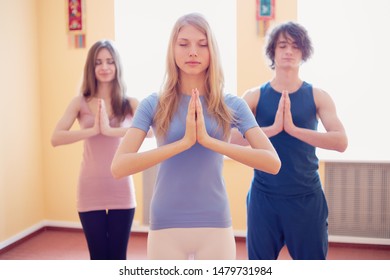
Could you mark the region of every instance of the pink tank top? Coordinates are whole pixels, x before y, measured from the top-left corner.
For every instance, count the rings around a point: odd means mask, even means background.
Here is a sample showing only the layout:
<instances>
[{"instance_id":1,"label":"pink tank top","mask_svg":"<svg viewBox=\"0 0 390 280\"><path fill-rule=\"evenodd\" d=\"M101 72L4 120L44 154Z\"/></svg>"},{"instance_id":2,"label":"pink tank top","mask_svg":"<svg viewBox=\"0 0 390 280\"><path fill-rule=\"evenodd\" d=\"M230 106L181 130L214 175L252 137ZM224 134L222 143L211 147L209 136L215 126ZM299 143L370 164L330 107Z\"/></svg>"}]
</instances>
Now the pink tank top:
<instances>
[{"instance_id":1,"label":"pink tank top","mask_svg":"<svg viewBox=\"0 0 390 280\"><path fill-rule=\"evenodd\" d=\"M126 209L135 208L136 204L134 186L133 181L131 176L120 179L114 179L110 170L112 159L122 138L108 137L100 134L93 137L88 138L84 140L84 150L79 177L77 195L77 210L81 212L110 209ZM78 119L81 129L89 128L93 126L95 117L88 107L86 100L82 98ZM129 116L120 124L117 118L110 119L110 127L129 127L133 118Z\"/></svg>"}]
</instances>

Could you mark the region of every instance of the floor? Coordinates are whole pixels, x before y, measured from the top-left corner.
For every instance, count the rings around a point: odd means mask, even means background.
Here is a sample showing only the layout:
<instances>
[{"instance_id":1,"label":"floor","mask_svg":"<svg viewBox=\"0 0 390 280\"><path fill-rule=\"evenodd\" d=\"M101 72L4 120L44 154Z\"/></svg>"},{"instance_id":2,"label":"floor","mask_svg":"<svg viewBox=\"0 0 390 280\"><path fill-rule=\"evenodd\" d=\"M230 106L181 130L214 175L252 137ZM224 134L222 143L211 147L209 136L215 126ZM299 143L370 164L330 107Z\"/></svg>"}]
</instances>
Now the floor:
<instances>
[{"instance_id":1,"label":"floor","mask_svg":"<svg viewBox=\"0 0 390 280\"><path fill-rule=\"evenodd\" d=\"M75 230L52 228L46 228L36 233L22 241L1 250L0 253L0 260L85 260L89 259L88 251L82 230ZM329 247L328 260L390 260L390 246L378 245L367 245L347 244L331 243ZM132 233L129 243L127 258L135 260L146 260L146 233ZM244 238L237 238L237 260L247 260L247 256ZM287 260L291 259L285 247L280 254L279 259L283 260Z\"/></svg>"}]
</instances>

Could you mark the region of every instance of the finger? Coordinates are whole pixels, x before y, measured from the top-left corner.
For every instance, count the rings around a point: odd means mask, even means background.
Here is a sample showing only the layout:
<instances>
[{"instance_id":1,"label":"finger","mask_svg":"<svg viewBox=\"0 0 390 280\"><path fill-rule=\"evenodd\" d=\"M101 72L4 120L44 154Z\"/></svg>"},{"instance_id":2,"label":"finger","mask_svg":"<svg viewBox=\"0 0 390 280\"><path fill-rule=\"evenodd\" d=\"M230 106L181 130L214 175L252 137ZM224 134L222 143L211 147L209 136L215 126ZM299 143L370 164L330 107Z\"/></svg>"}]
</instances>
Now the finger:
<instances>
[{"instance_id":1,"label":"finger","mask_svg":"<svg viewBox=\"0 0 390 280\"><path fill-rule=\"evenodd\" d=\"M285 102L285 110L290 110L290 103L291 105L290 101L289 94L287 90L284 90L282 93L284 97L285 101L284 104Z\"/></svg>"},{"instance_id":2,"label":"finger","mask_svg":"<svg viewBox=\"0 0 390 280\"><path fill-rule=\"evenodd\" d=\"M285 100L289 99L289 94L287 90L283 90L282 92L282 96L283 96Z\"/></svg>"},{"instance_id":3,"label":"finger","mask_svg":"<svg viewBox=\"0 0 390 280\"><path fill-rule=\"evenodd\" d=\"M102 98L101 101L101 107L102 111L107 112L106 109L105 102Z\"/></svg>"},{"instance_id":4,"label":"finger","mask_svg":"<svg viewBox=\"0 0 390 280\"><path fill-rule=\"evenodd\" d=\"M196 101L196 109L197 115L203 115L203 110L199 95L199 93L197 89L194 90Z\"/></svg>"},{"instance_id":5,"label":"finger","mask_svg":"<svg viewBox=\"0 0 390 280\"><path fill-rule=\"evenodd\" d=\"M280 98L280 100L278 106L278 110L282 110L284 109L285 101L285 96L282 94Z\"/></svg>"},{"instance_id":6,"label":"finger","mask_svg":"<svg viewBox=\"0 0 390 280\"><path fill-rule=\"evenodd\" d=\"M195 96L194 93L192 93L190 101L188 105L188 111L187 116L191 118L195 118L196 108L195 100Z\"/></svg>"}]
</instances>

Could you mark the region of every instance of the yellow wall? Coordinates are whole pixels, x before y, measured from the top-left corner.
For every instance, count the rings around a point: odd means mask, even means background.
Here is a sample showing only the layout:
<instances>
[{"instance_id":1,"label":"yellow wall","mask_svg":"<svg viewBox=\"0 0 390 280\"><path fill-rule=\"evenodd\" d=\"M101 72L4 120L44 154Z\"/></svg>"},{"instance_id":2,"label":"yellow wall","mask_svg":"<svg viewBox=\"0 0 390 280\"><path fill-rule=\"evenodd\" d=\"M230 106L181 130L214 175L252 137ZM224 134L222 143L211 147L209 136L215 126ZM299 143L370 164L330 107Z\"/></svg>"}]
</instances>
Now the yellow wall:
<instances>
[{"instance_id":1,"label":"yellow wall","mask_svg":"<svg viewBox=\"0 0 390 280\"><path fill-rule=\"evenodd\" d=\"M78 223L75 200L76 196L76 184L82 150L82 143L53 148L50 144L50 137L55 125L73 96L77 94L87 50L95 41L103 38L114 39L114 0L86 0L87 49L71 49L68 45L68 35L66 31L66 0L14 0L7 1L6 8L1 10L2 60L1 74L3 87L1 94L0 110L2 125L2 131L0 139L0 243L44 221L67 223ZM254 0L237 0L238 35L238 94L241 95L245 89L259 84L269 79L271 75L263 58L263 38L258 33L256 28ZM252 175L252 169L230 160L225 161L224 174L231 204L234 229L243 232L246 228L245 199ZM296 0L276 0L276 22L296 18ZM135 174L135 180L138 206L135 219L142 222L142 174Z\"/></svg>"},{"instance_id":2,"label":"yellow wall","mask_svg":"<svg viewBox=\"0 0 390 280\"><path fill-rule=\"evenodd\" d=\"M237 83L238 87L237 91L239 95L243 94L245 90L258 85L270 79L273 73L268 66L268 62L264 58L264 31L266 30L262 22L256 22L255 17L255 1L250 1L246 0L242 1L237 0L237 60ZM297 0L275 0L275 19L268 23L269 28L278 23L290 20L296 20L297 16Z\"/></svg>"},{"instance_id":3,"label":"yellow wall","mask_svg":"<svg viewBox=\"0 0 390 280\"><path fill-rule=\"evenodd\" d=\"M78 93L83 69L88 49L95 41L103 38L114 39L114 0L86 0L86 35L87 45L85 49L76 49L68 47L68 34L66 30L66 11L67 5L66 1L39 0L40 7L39 26L40 34L41 72L41 90L43 114L42 123L44 166L46 218L50 220L69 221L77 221L76 202L76 191L77 177L81 161L82 147L82 142L54 148L50 144L50 138L54 127L72 98Z\"/></svg>"},{"instance_id":4,"label":"yellow wall","mask_svg":"<svg viewBox=\"0 0 390 280\"><path fill-rule=\"evenodd\" d=\"M83 69L89 47L96 41L104 38L115 40L114 0L86 0L86 36L87 45L85 49L75 49L68 46L68 34L66 30L66 1L39 0L40 4L40 10L39 25L41 38L40 43L42 84L41 88L43 115L43 136L45 193L46 219L52 221L79 222L76 210L76 187L82 152L82 142L55 148L50 146L50 137L56 123L63 113L67 104L78 93ZM137 187L142 183L140 174L137 174L134 179ZM142 196L142 190L137 191L138 199ZM139 219L140 211L137 211L135 219Z\"/></svg>"},{"instance_id":5,"label":"yellow wall","mask_svg":"<svg viewBox=\"0 0 390 280\"><path fill-rule=\"evenodd\" d=\"M0 10L1 50L1 61L0 74L2 86L0 108L1 133L0 142L0 241L10 237L45 218L43 196L44 190L43 185L42 144L41 146L42 136L41 112L39 84L39 62L37 15L38 11L36 1L16 0L12 1L6 1Z\"/></svg>"},{"instance_id":6,"label":"yellow wall","mask_svg":"<svg viewBox=\"0 0 390 280\"><path fill-rule=\"evenodd\" d=\"M272 77L272 72L269 68L267 62L264 58L264 34L265 29L262 23L256 22L255 13L255 1L247 1L237 0L237 94L242 95L246 89L259 85L268 80ZM246 230L246 208L245 203L246 193L249 187L253 174L252 169L231 160L225 160L224 175L227 186L230 202L234 229L240 232ZM276 0L275 13L275 19L269 23L270 28L274 24L290 20L295 20L297 17L297 0Z\"/></svg>"}]
</instances>

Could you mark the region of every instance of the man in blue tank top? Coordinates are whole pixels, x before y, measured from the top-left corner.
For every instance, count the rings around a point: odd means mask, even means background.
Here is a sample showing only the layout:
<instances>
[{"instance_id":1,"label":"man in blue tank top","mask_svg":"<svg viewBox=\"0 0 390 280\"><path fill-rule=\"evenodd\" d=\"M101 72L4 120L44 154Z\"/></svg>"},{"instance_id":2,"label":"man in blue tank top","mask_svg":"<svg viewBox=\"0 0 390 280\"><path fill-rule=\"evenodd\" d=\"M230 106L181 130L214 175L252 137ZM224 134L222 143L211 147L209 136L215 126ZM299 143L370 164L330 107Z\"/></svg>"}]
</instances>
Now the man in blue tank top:
<instances>
[{"instance_id":1,"label":"man in blue tank top","mask_svg":"<svg viewBox=\"0 0 390 280\"><path fill-rule=\"evenodd\" d=\"M344 128L337 115L334 102L326 92L302 80L299 75L300 64L309 59L313 51L310 39L304 27L292 22L278 25L270 34L266 47L266 54L271 62L270 66L274 71L273 79L259 87L247 91L243 96L254 114L258 123L271 141L281 160L282 166L278 175L272 175L256 170L247 199L247 243L249 259L277 259L281 249L286 245L290 254L293 259L326 259L328 248L328 232L327 227L328 209L318 173L318 159L315 152L317 147L342 152L347 148L348 142ZM327 132L317 132L318 118ZM240 141L234 138L233 142Z\"/></svg>"}]
</instances>

